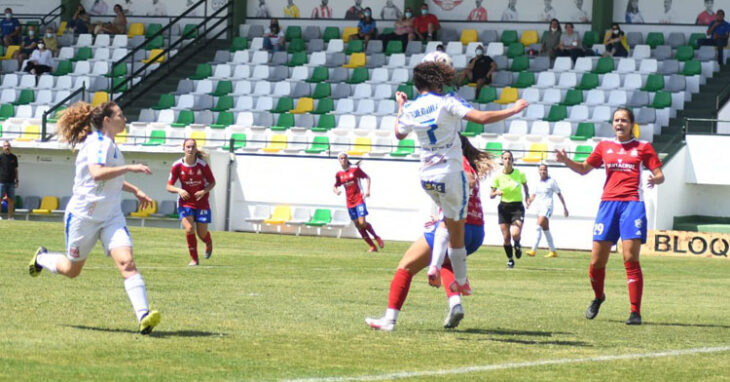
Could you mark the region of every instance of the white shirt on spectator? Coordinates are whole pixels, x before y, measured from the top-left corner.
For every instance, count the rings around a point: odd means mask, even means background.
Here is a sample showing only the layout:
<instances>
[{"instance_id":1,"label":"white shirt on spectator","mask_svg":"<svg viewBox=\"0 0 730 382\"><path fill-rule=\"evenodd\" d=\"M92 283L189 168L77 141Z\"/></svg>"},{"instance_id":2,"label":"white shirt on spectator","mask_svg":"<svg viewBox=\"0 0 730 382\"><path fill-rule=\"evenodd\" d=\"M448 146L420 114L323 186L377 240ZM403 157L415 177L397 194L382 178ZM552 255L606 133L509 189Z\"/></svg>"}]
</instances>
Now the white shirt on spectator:
<instances>
[{"instance_id":1,"label":"white shirt on spectator","mask_svg":"<svg viewBox=\"0 0 730 382\"><path fill-rule=\"evenodd\" d=\"M42 51L39 49L35 49L32 53L29 59L31 61L35 61L39 65L43 65L53 67L52 51L45 49Z\"/></svg>"}]
</instances>

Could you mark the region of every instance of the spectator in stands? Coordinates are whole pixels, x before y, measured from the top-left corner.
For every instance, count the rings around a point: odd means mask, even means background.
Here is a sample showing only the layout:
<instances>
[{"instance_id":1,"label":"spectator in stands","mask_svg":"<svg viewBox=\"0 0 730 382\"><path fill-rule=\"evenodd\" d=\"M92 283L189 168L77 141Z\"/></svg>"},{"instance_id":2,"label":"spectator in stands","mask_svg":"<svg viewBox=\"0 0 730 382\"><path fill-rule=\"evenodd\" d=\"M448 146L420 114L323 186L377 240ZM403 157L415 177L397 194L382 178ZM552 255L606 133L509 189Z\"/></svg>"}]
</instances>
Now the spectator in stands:
<instances>
[{"instance_id":1,"label":"spectator in stands","mask_svg":"<svg viewBox=\"0 0 730 382\"><path fill-rule=\"evenodd\" d=\"M392 0L386 0L386 5L382 9L380 15L382 20L398 20L402 17L402 13L399 8L395 5Z\"/></svg>"},{"instance_id":2,"label":"spectator in stands","mask_svg":"<svg viewBox=\"0 0 730 382\"><path fill-rule=\"evenodd\" d=\"M556 11L552 5L552 0L544 0L544 8L541 14L540 19L542 21L549 21L556 18Z\"/></svg>"},{"instance_id":3,"label":"spectator in stands","mask_svg":"<svg viewBox=\"0 0 730 382\"><path fill-rule=\"evenodd\" d=\"M257 9L256 12L255 17L260 18L270 18L271 14L268 6L265 1L266 0L259 0L259 4Z\"/></svg>"},{"instance_id":4,"label":"spectator in stands","mask_svg":"<svg viewBox=\"0 0 730 382\"><path fill-rule=\"evenodd\" d=\"M629 48L625 34L620 28L619 23L613 23L611 29L604 34L604 43L606 50L603 56L627 57L629 52Z\"/></svg>"},{"instance_id":5,"label":"spectator in stands","mask_svg":"<svg viewBox=\"0 0 730 382\"><path fill-rule=\"evenodd\" d=\"M491 83L493 73L497 71L497 64L489 56L485 55L484 48L483 46L478 46L475 51L475 57L471 59L466 68L459 72L456 77L456 85L463 85L465 78L469 82L476 82L476 98L478 98L483 85Z\"/></svg>"},{"instance_id":6,"label":"spectator in stands","mask_svg":"<svg viewBox=\"0 0 730 382\"><path fill-rule=\"evenodd\" d=\"M26 64L25 71L38 77L39 76L44 73L51 72L53 69L53 56L51 51L46 46L42 39L37 45L37 48L32 53Z\"/></svg>"},{"instance_id":7,"label":"spectator in stands","mask_svg":"<svg viewBox=\"0 0 730 382\"><path fill-rule=\"evenodd\" d=\"M516 9L516 1L518 0L509 0L508 2L508 6L504 11L501 17L501 21L518 21L519 19L519 14L517 10Z\"/></svg>"},{"instance_id":8,"label":"spectator in stands","mask_svg":"<svg viewBox=\"0 0 730 382\"><path fill-rule=\"evenodd\" d=\"M10 141L6 139L3 143L3 150L0 154L0 197L7 196L7 203L8 219L13 221L14 217L15 190L19 184L18 161L16 156L11 153L11 146Z\"/></svg>"},{"instance_id":9,"label":"spectator in stands","mask_svg":"<svg viewBox=\"0 0 730 382\"><path fill-rule=\"evenodd\" d=\"M43 43L45 44L45 48L51 51L52 55L55 56L58 54L58 41L56 36L56 32L52 26L46 27L46 32L43 38Z\"/></svg>"},{"instance_id":10,"label":"spectator in stands","mask_svg":"<svg viewBox=\"0 0 730 382\"><path fill-rule=\"evenodd\" d=\"M23 61L29 57L37 47L38 43L43 41L40 37L36 35L35 25L29 25L28 28L27 34L24 38L19 50L13 54L13 58L17 60L19 67L22 66Z\"/></svg>"},{"instance_id":11,"label":"spectator in stands","mask_svg":"<svg viewBox=\"0 0 730 382\"><path fill-rule=\"evenodd\" d=\"M660 18L659 23L666 24L672 24L673 22L673 18L671 9L672 5L672 0L664 0L664 13L662 17Z\"/></svg>"},{"instance_id":12,"label":"spectator in stands","mask_svg":"<svg viewBox=\"0 0 730 382\"><path fill-rule=\"evenodd\" d=\"M410 7L406 7L402 17L394 23L394 33L382 34L378 37L383 41L383 45L387 47L388 43L394 40L402 42L403 47L406 47L407 42L415 39L413 24L413 15Z\"/></svg>"},{"instance_id":13,"label":"spectator in stands","mask_svg":"<svg viewBox=\"0 0 730 382\"><path fill-rule=\"evenodd\" d=\"M298 6L293 3L293 0L288 0L288 4L287 5L284 9L284 14L286 17L295 18L300 18L300 11L298 7Z\"/></svg>"},{"instance_id":14,"label":"spectator in stands","mask_svg":"<svg viewBox=\"0 0 730 382\"><path fill-rule=\"evenodd\" d=\"M20 44L21 30L21 25L18 19L13 17L12 8L5 8L5 17L0 23L0 30L2 33L3 42L5 46L16 45Z\"/></svg>"},{"instance_id":15,"label":"spectator in stands","mask_svg":"<svg viewBox=\"0 0 730 382\"><path fill-rule=\"evenodd\" d=\"M475 0L475 8L471 10L468 16L467 20L472 21L488 21L488 14L486 9L482 5L483 0Z\"/></svg>"},{"instance_id":16,"label":"spectator in stands","mask_svg":"<svg viewBox=\"0 0 730 382\"><path fill-rule=\"evenodd\" d=\"M146 14L149 16L167 16L168 12L164 3L160 2L160 0L152 0L152 9Z\"/></svg>"},{"instance_id":17,"label":"spectator in stands","mask_svg":"<svg viewBox=\"0 0 730 382\"><path fill-rule=\"evenodd\" d=\"M348 20L360 20L362 16L364 9L361 5L362 4L362 0L355 0L354 5L347 9L346 14L345 12L344 18Z\"/></svg>"},{"instance_id":18,"label":"spectator in stands","mask_svg":"<svg viewBox=\"0 0 730 382\"><path fill-rule=\"evenodd\" d=\"M79 4L73 16L72 20L70 24L71 29L73 30L75 34L84 34L89 33L90 18L89 13L87 13L83 5Z\"/></svg>"},{"instance_id":19,"label":"spectator in stands","mask_svg":"<svg viewBox=\"0 0 730 382\"><path fill-rule=\"evenodd\" d=\"M508 258L507 269L513 269L515 264L513 257L513 250L515 258L520 259L522 255L521 241L521 231L523 226L525 211L522 190L524 193L524 199L528 209L531 203L529 191L525 174L513 167L514 157L511 151L507 150L501 154L503 168L502 172L495 177L491 188L490 199L500 196L500 202L498 206L498 221L503 238L503 248Z\"/></svg>"},{"instance_id":20,"label":"spectator in stands","mask_svg":"<svg viewBox=\"0 0 730 382\"><path fill-rule=\"evenodd\" d=\"M565 25L565 31L561 35L560 43L556 52L558 56L570 56L574 64L578 57L584 56L584 51L581 44L579 33L574 31L574 24L568 21Z\"/></svg>"},{"instance_id":21,"label":"spectator in stands","mask_svg":"<svg viewBox=\"0 0 730 382\"><path fill-rule=\"evenodd\" d=\"M629 0L627 4L626 14L625 15L625 19L626 23L643 23L645 22L640 12L639 7L639 0Z\"/></svg>"},{"instance_id":22,"label":"spectator in stands","mask_svg":"<svg viewBox=\"0 0 730 382\"><path fill-rule=\"evenodd\" d=\"M95 15L108 15L108 6L104 0L95 0L89 12L90 14Z\"/></svg>"},{"instance_id":23,"label":"spectator in stands","mask_svg":"<svg viewBox=\"0 0 730 382\"><path fill-rule=\"evenodd\" d=\"M105 23L97 24L95 31L96 34L125 34L127 30L127 20L124 14L123 9L120 4L115 4L114 9L116 15L111 23Z\"/></svg>"},{"instance_id":24,"label":"spectator in stands","mask_svg":"<svg viewBox=\"0 0 730 382\"><path fill-rule=\"evenodd\" d=\"M724 10L721 9L717 11L715 20L711 22L706 33L709 37L707 38L699 39L698 43L700 45L717 46L717 60L721 66L724 62L724 49L727 45L730 31L730 23L724 20L725 15Z\"/></svg>"},{"instance_id":25,"label":"spectator in stands","mask_svg":"<svg viewBox=\"0 0 730 382\"><path fill-rule=\"evenodd\" d=\"M312 12L311 17L313 19L328 19L332 18L332 8L328 6L328 0L321 0L320 5L315 7Z\"/></svg>"},{"instance_id":26,"label":"spectator in stands","mask_svg":"<svg viewBox=\"0 0 730 382\"><path fill-rule=\"evenodd\" d=\"M553 61L557 55L557 51L561 40L562 33L562 29L558 20L554 18L550 22L549 30L542 36L544 36L543 40L541 44L540 54L549 56L551 61Z\"/></svg>"},{"instance_id":27,"label":"spectator in stands","mask_svg":"<svg viewBox=\"0 0 730 382\"><path fill-rule=\"evenodd\" d=\"M437 41L437 31L441 29L437 16L433 14L429 13L428 5L425 2L421 7L421 14L414 19L414 29L418 40L423 41Z\"/></svg>"},{"instance_id":28,"label":"spectator in stands","mask_svg":"<svg viewBox=\"0 0 730 382\"><path fill-rule=\"evenodd\" d=\"M589 18L587 13L586 11L582 9L583 1L584 0L575 0L575 4L576 8L572 11L572 14L569 20L582 23L587 22L589 22Z\"/></svg>"},{"instance_id":29,"label":"spectator in stands","mask_svg":"<svg viewBox=\"0 0 730 382\"><path fill-rule=\"evenodd\" d=\"M357 26L358 31L356 35L350 37L356 39L364 40L364 48L366 49L368 44L370 40L376 37L377 31L376 21L372 17L372 11L370 7L366 7L363 12L362 17Z\"/></svg>"},{"instance_id":30,"label":"spectator in stands","mask_svg":"<svg viewBox=\"0 0 730 382\"><path fill-rule=\"evenodd\" d=\"M277 18L272 18L269 26L266 30L263 36L263 43L266 50L275 52L284 50L285 46L284 32L280 26Z\"/></svg>"},{"instance_id":31,"label":"spectator in stands","mask_svg":"<svg viewBox=\"0 0 730 382\"><path fill-rule=\"evenodd\" d=\"M698 15L696 19L696 24L701 25L708 25L715 20L716 16L713 10L714 4L714 0L705 0L704 2L705 6L705 10Z\"/></svg>"}]
</instances>

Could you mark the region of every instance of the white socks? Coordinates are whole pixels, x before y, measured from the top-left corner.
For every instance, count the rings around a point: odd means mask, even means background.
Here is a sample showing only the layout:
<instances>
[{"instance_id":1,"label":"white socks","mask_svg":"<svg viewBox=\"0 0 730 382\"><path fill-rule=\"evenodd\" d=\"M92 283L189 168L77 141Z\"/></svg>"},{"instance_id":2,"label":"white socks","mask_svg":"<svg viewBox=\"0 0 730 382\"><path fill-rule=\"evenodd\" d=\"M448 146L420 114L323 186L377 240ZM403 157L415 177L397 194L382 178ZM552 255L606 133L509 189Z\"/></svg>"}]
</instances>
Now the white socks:
<instances>
[{"instance_id":1,"label":"white socks","mask_svg":"<svg viewBox=\"0 0 730 382\"><path fill-rule=\"evenodd\" d=\"M457 294L455 295L453 295L448 298L449 308L450 310L454 308L453 307L462 303L461 295Z\"/></svg>"},{"instance_id":2,"label":"white socks","mask_svg":"<svg viewBox=\"0 0 730 382\"><path fill-rule=\"evenodd\" d=\"M141 321L142 317L149 312L149 308L146 295L146 289L142 275L138 273L124 280L124 285L133 308L137 317L138 321Z\"/></svg>"},{"instance_id":3,"label":"white socks","mask_svg":"<svg viewBox=\"0 0 730 382\"><path fill-rule=\"evenodd\" d=\"M444 261L446 256L446 252L449 240L449 235L447 230L444 227L438 226L434 235L434 239L430 266L434 266L440 269Z\"/></svg>"},{"instance_id":4,"label":"white socks","mask_svg":"<svg viewBox=\"0 0 730 382\"><path fill-rule=\"evenodd\" d=\"M555 250L554 241L553 243L553 238L549 230L548 231L544 231L545 237L549 247L550 251L554 252Z\"/></svg>"},{"instance_id":5,"label":"white socks","mask_svg":"<svg viewBox=\"0 0 730 382\"><path fill-rule=\"evenodd\" d=\"M397 309L395 309L387 308L384 317L385 319L394 322L397 320L400 311Z\"/></svg>"},{"instance_id":6,"label":"white socks","mask_svg":"<svg viewBox=\"0 0 730 382\"><path fill-rule=\"evenodd\" d=\"M467 280L467 270L466 259L467 255L465 247L459 248L449 248L449 255L455 279L459 285L464 285Z\"/></svg>"},{"instance_id":7,"label":"white socks","mask_svg":"<svg viewBox=\"0 0 730 382\"><path fill-rule=\"evenodd\" d=\"M45 253L42 253L38 255L35 262L46 270L54 274L58 274L57 263L66 256L60 253L54 253L49 252Z\"/></svg>"}]
</instances>

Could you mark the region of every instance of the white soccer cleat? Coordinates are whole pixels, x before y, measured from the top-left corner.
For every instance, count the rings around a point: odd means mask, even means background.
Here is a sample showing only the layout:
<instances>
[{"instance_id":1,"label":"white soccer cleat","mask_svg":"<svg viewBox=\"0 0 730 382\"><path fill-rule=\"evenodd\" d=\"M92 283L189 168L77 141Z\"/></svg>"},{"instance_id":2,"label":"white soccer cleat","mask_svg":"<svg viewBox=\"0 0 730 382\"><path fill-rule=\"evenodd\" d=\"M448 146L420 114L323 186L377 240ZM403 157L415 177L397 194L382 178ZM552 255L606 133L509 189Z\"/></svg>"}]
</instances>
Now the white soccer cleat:
<instances>
[{"instance_id":1,"label":"white soccer cleat","mask_svg":"<svg viewBox=\"0 0 730 382\"><path fill-rule=\"evenodd\" d=\"M385 317L375 318L367 317L365 320L366 324L372 328L372 329L384 331L394 331L395 327L395 321L386 319Z\"/></svg>"},{"instance_id":2,"label":"white soccer cleat","mask_svg":"<svg viewBox=\"0 0 730 382\"><path fill-rule=\"evenodd\" d=\"M452 329L457 327L464 316L464 310L462 304L455 304L449 311L444 321L444 328L448 329Z\"/></svg>"}]
</instances>

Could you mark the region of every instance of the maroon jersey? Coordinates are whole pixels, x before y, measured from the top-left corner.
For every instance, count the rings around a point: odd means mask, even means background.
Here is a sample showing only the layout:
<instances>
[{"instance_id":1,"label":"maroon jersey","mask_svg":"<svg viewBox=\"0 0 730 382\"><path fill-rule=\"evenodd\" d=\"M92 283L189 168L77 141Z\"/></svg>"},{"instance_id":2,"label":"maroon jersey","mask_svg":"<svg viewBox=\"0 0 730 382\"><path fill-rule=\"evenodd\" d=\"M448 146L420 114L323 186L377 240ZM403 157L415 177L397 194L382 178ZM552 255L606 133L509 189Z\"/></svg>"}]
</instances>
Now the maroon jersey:
<instances>
[{"instance_id":1,"label":"maroon jersey","mask_svg":"<svg viewBox=\"0 0 730 382\"><path fill-rule=\"evenodd\" d=\"M198 159L194 165L189 165L184 162L184 157L175 162L172 166L168 184L174 185L179 178L181 184L181 188L190 194L190 198L186 201L178 197L178 203L179 207L187 207L204 210L210 208L209 203L209 194L206 193L200 200L195 200L194 194L202 190L215 180L209 166L205 161Z\"/></svg>"},{"instance_id":2,"label":"maroon jersey","mask_svg":"<svg viewBox=\"0 0 730 382\"><path fill-rule=\"evenodd\" d=\"M633 139L626 142L610 141L601 141L586 160L588 164L595 168L605 165L606 173L606 180L604 186L604 190L601 200L608 201L637 201L642 200L641 189L641 171L645 167L651 170L661 167L662 164L650 143Z\"/></svg>"},{"instance_id":3,"label":"maroon jersey","mask_svg":"<svg viewBox=\"0 0 730 382\"><path fill-rule=\"evenodd\" d=\"M336 177L335 188L344 185L346 193L347 204L347 208L351 208L363 203L364 203L360 186L359 179L366 178L369 176L357 166L351 166L349 169L337 172Z\"/></svg>"},{"instance_id":4,"label":"maroon jersey","mask_svg":"<svg viewBox=\"0 0 730 382\"><path fill-rule=\"evenodd\" d=\"M480 184L478 175L475 169L474 170L465 157L463 159L463 165L464 171L474 176L476 180L474 187L470 191L467 207L467 214L465 223L473 225L484 225L482 204L480 197Z\"/></svg>"}]
</instances>

